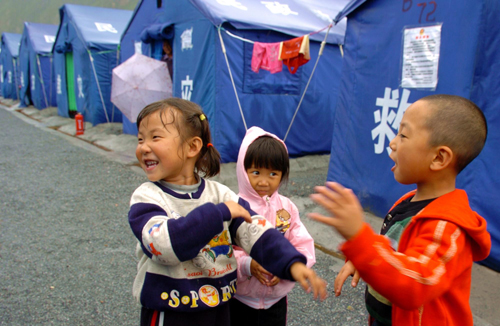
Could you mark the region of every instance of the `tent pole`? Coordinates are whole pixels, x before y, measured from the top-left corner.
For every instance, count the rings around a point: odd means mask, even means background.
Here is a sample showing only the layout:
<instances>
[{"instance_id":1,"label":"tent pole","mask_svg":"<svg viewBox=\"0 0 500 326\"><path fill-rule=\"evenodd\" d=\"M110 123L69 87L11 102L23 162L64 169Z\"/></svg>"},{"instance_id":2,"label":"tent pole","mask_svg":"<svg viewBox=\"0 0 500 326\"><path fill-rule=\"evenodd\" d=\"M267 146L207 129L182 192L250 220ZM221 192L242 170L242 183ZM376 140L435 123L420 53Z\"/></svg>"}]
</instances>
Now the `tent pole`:
<instances>
[{"instance_id":1,"label":"tent pole","mask_svg":"<svg viewBox=\"0 0 500 326\"><path fill-rule=\"evenodd\" d=\"M330 24L328 29L325 35L325 37L321 44L320 50L313 69L310 76L308 81L305 87L302 95L296 110L293 116L287 131L283 139L283 142L285 142L296 116L301 105L312 78L317 67L317 65L325 47L328 34L332 26L332 24Z\"/></svg>"},{"instance_id":2,"label":"tent pole","mask_svg":"<svg viewBox=\"0 0 500 326\"><path fill-rule=\"evenodd\" d=\"M13 65L14 79L14 83L16 90L17 95L17 99L20 100L20 95L19 88L17 82L16 65L17 60L13 57L12 59Z\"/></svg>"},{"instance_id":3,"label":"tent pole","mask_svg":"<svg viewBox=\"0 0 500 326\"><path fill-rule=\"evenodd\" d=\"M53 84L53 56L51 53L50 58L50 96L50 103L52 106L53 100L52 96L53 88L52 90Z\"/></svg>"},{"instance_id":4,"label":"tent pole","mask_svg":"<svg viewBox=\"0 0 500 326\"><path fill-rule=\"evenodd\" d=\"M36 53L37 64L39 72L39 76L42 87L42 89L45 101L46 107L50 106L48 104L46 92L44 84L42 72L41 68L41 64L39 59L39 55L37 54Z\"/></svg>"},{"instance_id":5,"label":"tent pole","mask_svg":"<svg viewBox=\"0 0 500 326\"><path fill-rule=\"evenodd\" d=\"M227 55L226 50L220 30L221 30L221 25L219 25L218 28L218 32L220 40L222 50L225 58L229 73L233 88L242 118L245 129L245 131L248 130L244 115L242 109L237 92L235 84L230 67Z\"/></svg>"},{"instance_id":6,"label":"tent pole","mask_svg":"<svg viewBox=\"0 0 500 326\"><path fill-rule=\"evenodd\" d=\"M106 108L99 82L96 71L93 58L91 54L90 50L87 50L90 60L93 70L94 75L97 85L100 97L103 107L107 122L110 123L110 122Z\"/></svg>"},{"instance_id":7,"label":"tent pole","mask_svg":"<svg viewBox=\"0 0 500 326\"><path fill-rule=\"evenodd\" d=\"M120 44L118 44L116 54L116 62L115 67L117 67L119 63L120 52L121 48ZM112 105L112 117L111 121L114 121L114 117L115 107L114 103L112 103L113 107Z\"/></svg>"}]
</instances>

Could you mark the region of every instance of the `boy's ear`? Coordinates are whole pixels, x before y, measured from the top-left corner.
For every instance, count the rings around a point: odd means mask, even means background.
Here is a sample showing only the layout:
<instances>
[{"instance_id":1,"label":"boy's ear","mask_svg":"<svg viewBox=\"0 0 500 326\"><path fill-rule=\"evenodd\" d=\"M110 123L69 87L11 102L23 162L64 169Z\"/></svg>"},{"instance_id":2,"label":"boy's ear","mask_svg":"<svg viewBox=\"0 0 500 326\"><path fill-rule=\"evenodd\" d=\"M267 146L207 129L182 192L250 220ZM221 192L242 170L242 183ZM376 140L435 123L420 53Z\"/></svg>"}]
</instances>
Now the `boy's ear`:
<instances>
[{"instance_id":1,"label":"boy's ear","mask_svg":"<svg viewBox=\"0 0 500 326\"><path fill-rule=\"evenodd\" d=\"M203 144L203 142L200 137L192 137L188 142L189 147L188 148L188 152L187 154L188 158L196 157L200 152L202 148Z\"/></svg>"},{"instance_id":2,"label":"boy's ear","mask_svg":"<svg viewBox=\"0 0 500 326\"><path fill-rule=\"evenodd\" d=\"M436 152L430 166L431 170L436 171L442 170L448 167L452 164L454 157L453 151L447 146L439 146L436 150Z\"/></svg>"}]
</instances>

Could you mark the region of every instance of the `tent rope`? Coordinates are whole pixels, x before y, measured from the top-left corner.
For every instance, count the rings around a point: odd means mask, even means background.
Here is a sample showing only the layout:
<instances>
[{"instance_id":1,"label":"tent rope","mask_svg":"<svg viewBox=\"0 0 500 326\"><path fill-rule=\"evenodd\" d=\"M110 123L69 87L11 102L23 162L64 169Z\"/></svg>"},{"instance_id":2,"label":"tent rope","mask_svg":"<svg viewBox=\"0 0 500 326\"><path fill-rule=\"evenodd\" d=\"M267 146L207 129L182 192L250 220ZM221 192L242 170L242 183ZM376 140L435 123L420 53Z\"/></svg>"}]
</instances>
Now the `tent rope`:
<instances>
[{"instance_id":1,"label":"tent rope","mask_svg":"<svg viewBox=\"0 0 500 326\"><path fill-rule=\"evenodd\" d=\"M50 102L51 104L54 103L53 94L53 82L52 82L54 77L53 74L53 69L54 71L53 64L53 57L51 54L50 59L50 92L49 90Z\"/></svg>"},{"instance_id":2,"label":"tent rope","mask_svg":"<svg viewBox=\"0 0 500 326\"><path fill-rule=\"evenodd\" d=\"M17 59L13 58L12 57L13 66L14 82L13 84L15 85L17 96L17 97L20 101L20 97L19 86L17 80L16 68L17 64Z\"/></svg>"},{"instance_id":3,"label":"tent rope","mask_svg":"<svg viewBox=\"0 0 500 326\"><path fill-rule=\"evenodd\" d=\"M106 117L107 123L110 123L106 107L102 93L100 86L98 77L96 71L93 58L90 50L87 50L90 60L93 70L94 75L97 85L101 101L104 111Z\"/></svg>"},{"instance_id":4,"label":"tent rope","mask_svg":"<svg viewBox=\"0 0 500 326\"><path fill-rule=\"evenodd\" d=\"M326 33L324 39L321 44L320 50L313 69L309 77L309 79L304 89L303 93L296 109L289 126L287 131L283 139L283 142L285 142L288 135L293 124L299 109L305 96L306 92L308 88L315 71L320 58L323 52L329 32L332 26L332 24L330 24Z\"/></svg>"},{"instance_id":5,"label":"tent rope","mask_svg":"<svg viewBox=\"0 0 500 326\"><path fill-rule=\"evenodd\" d=\"M227 34L232 37L248 43L254 44L255 42L244 38L236 35L232 33L225 29L223 29L226 33Z\"/></svg>"},{"instance_id":6,"label":"tent rope","mask_svg":"<svg viewBox=\"0 0 500 326\"><path fill-rule=\"evenodd\" d=\"M116 61L115 66L116 68L119 64L120 56L121 47L119 43L117 48L116 55ZM111 121L114 121L114 114L116 106L111 101L112 105L112 117Z\"/></svg>"},{"instance_id":7,"label":"tent rope","mask_svg":"<svg viewBox=\"0 0 500 326\"><path fill-rule=\"evenodd\" d=\"M221 27L222 30L227 34L232 37L248 43L254 44L255 42L255 41L244 38L240 36L236 35ZM312 32L311 32L306 35L312 35L317 34L330 27L331 27L331 24L330 24L319 30Z\"/></svg>"},{"instance_id":8,"label":"tent rope","mask_svg":"<svg viewBox=\"0 0 500 326\"><path fill-rule=\"evenodd\" d=\"M41 82L42 90L43 93L46 106L47 107L49 106L48 103L45 87L43 79L43 76L39 56L37 53L36 57L37 61L37 65L38 69L40 82Z\"/></svg>"},{"instance_id":9,"label":"tent rope","mask_svg":"<svg viewBox=\"0 0 500 326\"><path fill-rule=\"evenodd\" d=\"M243 122L245 129L245 131L248 130L243 111L242 110L241 103L240 103L235 84L230 67L227 55L226 50L221 33L221 25L219 25L218 28L218 32L220 40L221 46L225 59L228 68L229 74L232 84L235 95L238 105Z\"/></svg>"}]
</instances>

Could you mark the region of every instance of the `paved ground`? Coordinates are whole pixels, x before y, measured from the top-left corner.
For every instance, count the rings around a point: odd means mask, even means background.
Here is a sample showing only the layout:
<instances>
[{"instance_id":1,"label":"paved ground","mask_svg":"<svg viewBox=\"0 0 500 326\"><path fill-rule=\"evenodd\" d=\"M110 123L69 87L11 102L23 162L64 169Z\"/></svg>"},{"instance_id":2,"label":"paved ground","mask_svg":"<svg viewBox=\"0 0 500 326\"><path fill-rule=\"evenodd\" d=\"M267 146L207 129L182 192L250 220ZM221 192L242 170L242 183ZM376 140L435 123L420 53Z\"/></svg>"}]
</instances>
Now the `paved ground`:
<instances>
[{"instance_id":1,"label":"paved ground","mask_svg":"<svg viewBox=\"0 0 500 326\"><path fill-rule=\"evenodd\" d=\"M40 111L32 107L19 110L15 103L3 99L4 109L25 122L52 133L60 135L73 145L98 154L131 170L138 176L143 176L142 171L136 164L135 153L136 136L122 134L121 124L105 124L94 127L88 124L84 136L75 137L74 120L57 116L57 108L50 108ZM355 289L346 288L346 297L336 298L330 297L325 305L321 305L302 295L301 290L296 288L290 298L291 306L296 302L298 308L290 312L290 325L327 325L331 324L350 325L363 325L366 315L362 302L362 287ZM283 193L293 199L304 217L307 212L319 209L307 198L315 185L321 184L325 181L328 168L329 156L310 156L291 160L291 172L289 184ZM498 325L500 318L500 311L494 306L500 298L499 288L500 280L498 273L476 264L474 268L471 298L471 305L475 318L475 325ZM341 240L334 231L306 218L302 218L304 223L315 240L318 248L318 263L316 267L319 274L333 284L333 279L342 264L341 255L336 249ZM216 179L226 184L237 192L234 163L223 164L221 174ZM381 219L369 213L365 213L366 218L376 231L380 228ZM312 318L308 312L312 310L319 312Z\"/></svg>"}]
</instances>

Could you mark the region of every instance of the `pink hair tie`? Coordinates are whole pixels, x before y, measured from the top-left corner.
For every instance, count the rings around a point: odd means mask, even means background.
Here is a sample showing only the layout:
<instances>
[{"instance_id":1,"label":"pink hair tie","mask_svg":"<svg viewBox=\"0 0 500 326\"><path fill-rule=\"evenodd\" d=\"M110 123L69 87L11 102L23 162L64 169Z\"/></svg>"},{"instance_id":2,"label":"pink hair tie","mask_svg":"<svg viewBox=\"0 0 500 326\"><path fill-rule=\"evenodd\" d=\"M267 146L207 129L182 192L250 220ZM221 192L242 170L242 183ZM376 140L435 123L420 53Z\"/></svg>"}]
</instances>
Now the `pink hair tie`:
<instances>
[{"instance_id":1,"label":"pink hair tie","mask_svg":"<svg viewBox=\"0 0 500 326\"><path fill-rule=\"evenodd\" d=\"M211 143L207 143L207 148L212 147L213 147L213 144Z\"/></svg>"}]
</instances>

